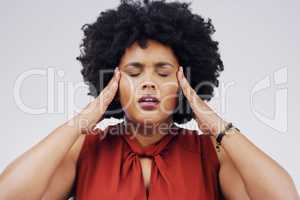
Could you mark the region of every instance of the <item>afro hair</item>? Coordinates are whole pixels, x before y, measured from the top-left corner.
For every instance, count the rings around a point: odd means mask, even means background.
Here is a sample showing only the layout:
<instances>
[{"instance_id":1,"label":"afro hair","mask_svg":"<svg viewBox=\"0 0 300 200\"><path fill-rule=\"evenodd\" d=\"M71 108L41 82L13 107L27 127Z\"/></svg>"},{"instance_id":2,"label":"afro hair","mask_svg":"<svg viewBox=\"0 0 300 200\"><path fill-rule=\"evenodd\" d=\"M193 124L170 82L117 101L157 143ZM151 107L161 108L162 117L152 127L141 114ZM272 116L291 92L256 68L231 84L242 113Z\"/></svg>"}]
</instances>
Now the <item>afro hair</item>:
<instances>
[{"instance_id":1,"label":"afro hair","mask_svg":"<svg viewBox=\"0 0 300 200\"><path fill-rule=\"evenodd\" d=\"M188 73L187 76L191 85L202 100L210 101L213 96L214 88L219 86L218 78L220 74L224 69L223 64L218 51L218 42L213 40L211 36L215 31L210 18L206 20L197 14L193 14L189 7L191 3L185 3L176 1L172 2L166 2L165 0L155 1L144 0L143 2L130 0L121 0L119 6L115 9L110 9L101 12L96 21L90 24L85 24L80 28L84 32L84 36L80 45L80 54L76 59L81 62L82 66L81 73L85 82L89 87L88 95L98 96L103 88L109 81L112 77L114 68L118 65L122 56L127 48L129 48L136 40L141 48L147 48L147 39L156 40L162 44L170 47L173 51L180 65L183 66L184 73ZM194 114L186 99L181 91L176 108L173 113L173 121L180 124L185 123L192 119ZM115 98L111 103L103 117L113 117L119 119L124 117L120 102ZM100 78L100 70L110 70L111 74ZM121 110L121 112L112 112L115 110Z\"/></svg>"}]
</instances>

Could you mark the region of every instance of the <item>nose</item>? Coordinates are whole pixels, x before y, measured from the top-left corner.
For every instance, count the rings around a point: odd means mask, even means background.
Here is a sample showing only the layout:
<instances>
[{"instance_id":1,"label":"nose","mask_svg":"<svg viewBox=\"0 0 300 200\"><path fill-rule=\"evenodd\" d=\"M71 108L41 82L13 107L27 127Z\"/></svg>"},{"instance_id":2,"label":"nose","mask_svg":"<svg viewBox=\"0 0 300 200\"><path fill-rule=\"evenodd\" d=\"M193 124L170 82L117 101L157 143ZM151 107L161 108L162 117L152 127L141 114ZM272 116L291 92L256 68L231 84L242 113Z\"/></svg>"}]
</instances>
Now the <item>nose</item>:
<instances>
[{"instance_id":1,"label":"nose","mask_svg":"<svg viewBox=\"0 0 300 200\"><path fill-rule=\"evenodd\" d=\"M156 89L156 85L152 82L151 81L147 81L142 83L142 87L143 91L145 89L151 89L155 90Z\"/></svg>"}]
</instances>

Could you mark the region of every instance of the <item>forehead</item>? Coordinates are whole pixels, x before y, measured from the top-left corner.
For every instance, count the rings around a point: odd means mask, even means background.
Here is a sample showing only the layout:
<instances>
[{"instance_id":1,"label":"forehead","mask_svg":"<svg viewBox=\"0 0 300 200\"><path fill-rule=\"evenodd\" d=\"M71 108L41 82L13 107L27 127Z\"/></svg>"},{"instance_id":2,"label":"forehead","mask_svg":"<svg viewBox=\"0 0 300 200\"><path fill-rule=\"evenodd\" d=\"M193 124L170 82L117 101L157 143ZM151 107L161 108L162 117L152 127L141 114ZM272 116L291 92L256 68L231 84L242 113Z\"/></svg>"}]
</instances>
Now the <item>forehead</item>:
<instances>
[{"instance_id":1,"label":"forehead","mask_svg":"<svg viewBox=\"0 0 300 200\"><path fill-rule=\"evenodd\" d=\"M169 62L175 65L179 65L176 57L171 48L153 40L148 40L147 46L148 47L144 49L139 46L137 42L136 42L128 48L126 49L124 54L121 59L120 64L120 66L122 66L129 62L140 62L145 63L160 62L164 61Z\"/></svg>"}]
</instances>

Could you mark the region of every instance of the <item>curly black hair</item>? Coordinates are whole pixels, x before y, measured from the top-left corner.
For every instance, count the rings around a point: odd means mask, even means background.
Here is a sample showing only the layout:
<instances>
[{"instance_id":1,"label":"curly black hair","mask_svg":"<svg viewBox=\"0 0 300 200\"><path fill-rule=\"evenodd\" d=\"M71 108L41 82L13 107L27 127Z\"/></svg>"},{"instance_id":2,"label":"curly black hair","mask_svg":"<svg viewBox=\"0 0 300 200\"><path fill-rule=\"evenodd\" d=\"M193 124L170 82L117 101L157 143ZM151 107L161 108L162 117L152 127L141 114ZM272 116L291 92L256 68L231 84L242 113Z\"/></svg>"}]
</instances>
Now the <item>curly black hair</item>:
<instances>
[{"instance_id":1,"label":"curly black hair","mask_svg":"<svg viewBox=\"0 0 300 200\"><path fill-rule=\"evenodd\" d=\"M218 78L220 74L224 69L223 64L218 51L218 42L213 40L211 36L215 31L210 18L206 20L197 14L193 14L189 7L191 2L185 3L176 1L168 2L164 0L156 1L143 0L143 2L131 0L121 0L117 9L110 9L101 12L95 23L85 24L80 28L84 32L84 36L80 45L80 54L76 59L80 61L83 67L81 71L84 80L89 86L89 91L87 95L98 96L103 88L109 81L113 74L113 70L119 63L122 56L127 48L137 41L141 48L147 48L147 39L155 40L167 46L171 47L179 63L183 67L185 74L189 68L189 81L191 85L196 91L202 100L210 101L213 96L214 88L219 86ZM185 123L192 119L194 114L191 109L186 99L181 92L177 106L173 113L173 121L180 124ZM114 98L103 117L113 117L119 119L124 118L124 112L111 112L115 110L122 110L119 101ZM111 74L100 80L99 73L100 70L111 70Z\"/></svg>"}]
</instances>

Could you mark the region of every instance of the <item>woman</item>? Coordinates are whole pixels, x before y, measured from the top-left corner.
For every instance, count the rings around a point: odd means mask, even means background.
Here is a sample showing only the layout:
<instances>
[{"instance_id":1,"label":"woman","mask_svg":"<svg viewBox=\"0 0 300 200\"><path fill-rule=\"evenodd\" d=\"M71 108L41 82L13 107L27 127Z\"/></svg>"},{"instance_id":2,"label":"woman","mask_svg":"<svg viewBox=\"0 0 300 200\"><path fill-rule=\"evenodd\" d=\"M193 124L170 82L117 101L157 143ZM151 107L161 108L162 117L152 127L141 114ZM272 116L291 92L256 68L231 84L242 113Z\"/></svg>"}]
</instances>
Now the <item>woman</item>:
<instances>
[{"instance_id":1,"label":"woman","mask_svg":"<svg viewBox=\"0 0 300 200\"><path fill-rule=\"evenodd\" d=\"M19 157L5 169L0 178L0 199L41 199L46 200L65 199L73 195L77 200L116 199L269 199L299 199L294 183L288 173L278 164L252 143L239 129L232 127L208 106L203 100L211 100L214 86L218 86L217 78L224 67L218 52L218 43L210 38L214 30L210 20L206 21L198 15L191 13L186 3L157 1L153 2L144 1L144 6L140 2L122 1L117 10L102 12L96 22L83 27L85 35L82 45L83 50L78 59L83 64L82 75L90 87L89 95L97 97L77 115L57 128L39 143ZM125 118L123 122L109 126L102 131L94 126L105 117ZM203 134L199 135L198 132L178 127L174 123L183 123L194 118ZM103 76L108 70L114 70L113 76ZM105 88L100 87L103 80Z\"/></svg>"}]
</instances>

